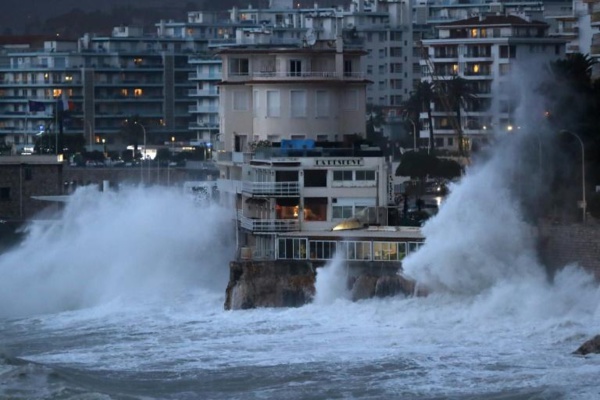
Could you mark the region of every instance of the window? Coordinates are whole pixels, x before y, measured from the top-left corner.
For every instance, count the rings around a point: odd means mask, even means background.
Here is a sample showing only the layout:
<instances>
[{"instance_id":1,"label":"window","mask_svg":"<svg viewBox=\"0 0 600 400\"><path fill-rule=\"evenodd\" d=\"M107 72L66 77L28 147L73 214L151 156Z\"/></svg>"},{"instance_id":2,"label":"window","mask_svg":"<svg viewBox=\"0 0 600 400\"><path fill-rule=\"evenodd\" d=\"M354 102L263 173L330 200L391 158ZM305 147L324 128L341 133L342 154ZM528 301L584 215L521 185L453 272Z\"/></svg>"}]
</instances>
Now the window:
<instances>
[{"instance_id":1,"label":"window","mask_svg":"<svg viewBox=\"0 0 600 400\"><path fill-rule=\"evenodd\" d=\"M330 112L329 110L330 108L329 92L325 90L316 90L316 117L328 117Z\"/></svg>"},{"instance_id":2,"label":"window","mask_svg":"<svg viewBox=\"0 0 600 400\"><path fill-rule=\"evenodd\" d=\"M267 117L280 117L280 91L270 90L267 93Z\"/></svg>"},{"instance_id":3,"label":"window","mask_svg":"<svg viewBox=\"0 0 600 400\"><path fill-rule=\"evenodd\" d=\"M346 219L351 218L354 214L353 206L351 205L343 205L339 206L335 204L332 208L332 218L335 219Z\"/></svg>"},{"instance_id":4,"label":"window","mask_svg":"<svg viewBox=\"0 0 600 400\"><path fill-rule=\"evenodd\" d=\"M336 181L351 181L353 180L352 171L348 170L336 170L338 171L333 171L333 180Z\"/></svg>"},{"instance_id":5,"label":"window","mask_svg":"<svg viewBox=\"0 0 600 400\"><path fill-rule=\"evenodd\" d=\"M356 242L344 242L340 243L339 247L345 256L345 259L350 260L371 260L371 242Z\"/></svg>"},{"instance_id":6,"label":"window","mask_svg":"<svg viewBox=\"0 0 600 400\"><path fill-rule=\"evenodd\" d=\"M135 97L139 97L143 95L143 90L139 88L135 88L137 89L134 89L134 95Z\"/></svg>"},{"instance_id":7,"label":"window","mask_svg":"<svg viewBox=\"0 0 600 400\"><path fill-rule=\"evenodd\" d=\"M236 111L247 111L249 107L248 100L248 92L239 90L237 90L233 92L233 110Z\"/></svg>"},{"instance_id":8,"label":"window","mask_svg":"<svg viewBox=\"0 0 600 400\"><path fill-rule=\"evenodd\" d=\"M302 74L302 65L301 60L290 60L289 65L289 75L292 76L301 76Z\"/></svg>"},{"instance_id":9,"label":"window","mask_svg":"<svg viewBox=\"0 0 600 400\"><path fill-rule=\"evenodd\" d=\"M375 171L369 170L357 170L356 173L356 180L359 181L374 181L375 179Z\"/></svg>"},{"instance_id":10,"label":"window","mask_svg":"<svg viewBox=\"0 0 600 400\"><path fill-rule=\"evenodd\" d=\"M249 59L243 58L234 58L230 59L230 64L229 73L232 75L249 75Z\"/></svg>"},{"instance_id":11,"label":"window","mask_svg":"<svg viewBox=\"0 0 600 400\"><path fill-rule=\"evenodd\" d=\"M373 260L382 261L401 261L405 257L406 253L406 243L386 242L373 242Z\"/></svg>"},{"instance_id":12,"label":"window","mask_svg":"<svg viewBox=\"0 0 600 400\"><path fill-rule=\"evenodd\" d=\"M327 221L327 198L304 198L304 221Z\"/></svg>"},{"instance_id":13,"label":"window","mask_svg":"<svg viewBox=\"0 0 600 400\"><path fill-rule=\"evenodd\" d=\"M335 241L309 241L309 251L310 249L309 258L312 259L323 259L327 260L333 258L336 252L337 244Z\"/></svg>"},{"instance_id":14,"label":"window","mask_svg":"<svg viewBox=\"0 0 600 400\"><path fill-rule=\"evenodd\" d=\"M304 187L327 187L327 170L304 170Z\"/></svg>"},{"instance_id":15,"label":"window","mask_svg":"<svg viewBox=\"0 0 600 400\"><path fill-rule=\"evenodd\" d=\"M280 238L278 241L278 259L306 259L306 239L298 238Z\"/></svg>"},{"instance_id":16,"label":"window","mask_svg":"<svg viewBox=\"0 0 600 400\"><path fill-rule=\"evenodd\" d=\"M27 180L32 180L33 176L33 171L31 167L32 166L25 166L24 169L24 179Z\"/></svg>"},{"instance_id":17,"label":"window","mask_svg":"<svg viewBox=\"0 0 600 400\"><path fill-rule=\"evenodd\" d=\"M416 252L423 244L424 243L418 242L408 242L408 251L409 253Z\"/></svg>"},{"instance_id":18,"label":"window","mask_svg":"<svg viewBox=\"0 0 600 400\"><path fill-rule=\"evenodd\" d=\"M293 90L290 92L291 108L291 117L307 117L307 98L306 91L301 91Z\"/></svg>"},{"instance_id":19,"label":"window","mask_svg":"<svg viewBox=\"0 0 600 400\"><path fill-rule=\"evenodd\" d=\"M344 76L348 77L352 76L352 61L350 60L344 60L344 66L343 64L344 72Z\"/></svg>"}]
</instances>

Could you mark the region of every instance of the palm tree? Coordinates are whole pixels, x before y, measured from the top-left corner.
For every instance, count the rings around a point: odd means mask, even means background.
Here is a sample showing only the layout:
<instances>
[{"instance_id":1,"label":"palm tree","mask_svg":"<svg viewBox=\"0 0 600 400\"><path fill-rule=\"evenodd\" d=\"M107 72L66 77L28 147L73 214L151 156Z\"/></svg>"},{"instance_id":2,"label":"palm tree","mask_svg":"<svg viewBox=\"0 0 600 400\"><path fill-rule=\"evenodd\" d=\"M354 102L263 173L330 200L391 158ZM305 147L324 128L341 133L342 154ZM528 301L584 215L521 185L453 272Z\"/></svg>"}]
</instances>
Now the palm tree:
<instances>
[{"instance_id":1,"label":"palm tree","mask_svg":"<svg viewBox=\"0 0 600 400\"><path fill-rule=\"evenodd\" d=\"M467 80L455 74L450 80L444 81L437 89L440 91L439 96L445 96L448 101L449 106L456 115L456 121L455 128L457 131L458 139L459 155L464 157L464 146L463 133L461 121L461 109L467 109L468 105L470 101L477 98L473 88Z\"/></svg>"},{"instance_id":2,"label":"palm tree","mask_svg":"<svg viewBox=\"0 0 600 400\"><path fill-rule=\"evenodd\" d=\"M426 111L429 124L429 149L432 153L434 149L434 133L432 113L431 103L435 96L434 86L431 82L425 81L421 81L417 83L413 96L415 96L416 100L420 105L420 111Z\"/></svg>"}]
</instances>

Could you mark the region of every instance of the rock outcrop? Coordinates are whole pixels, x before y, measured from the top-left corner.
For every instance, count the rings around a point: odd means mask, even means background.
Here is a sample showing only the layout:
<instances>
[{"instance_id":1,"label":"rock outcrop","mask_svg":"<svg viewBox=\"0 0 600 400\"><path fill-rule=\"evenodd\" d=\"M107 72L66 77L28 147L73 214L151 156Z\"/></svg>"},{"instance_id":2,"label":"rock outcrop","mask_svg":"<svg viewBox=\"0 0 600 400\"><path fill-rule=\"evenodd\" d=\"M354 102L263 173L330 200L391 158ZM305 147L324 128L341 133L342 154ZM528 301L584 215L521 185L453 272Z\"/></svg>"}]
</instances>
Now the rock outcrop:
<instances>
[{"instance_id":1,"label":"rock outcrop","mask_svg":"<svg viewBox=\"0 0 600 400\"><path fill-rule=\"evenodd\" d=\"M312 301L315 293L316 266L309 261L291 260L263 261L250 260L230 263L230 277L226 292L224 308L228 310L247 309L261 307L299 307ZM374 297L386 297L400 295L427 295L423 290L417 290L415 282L398 274L396 269L389 269L384 272L375 273L370 265L354 265L348 272L347 286L353 301L357 301Z\"/></svg>"},{"instance_id":2,"label":"rock outcrop","mask_svg":"<svg viewBox=\"0 0 600 400\"><path fill-rule=\"evenodd\" d=\"M580 346L573 354L584 355L586 355L592 353L600 353L600 335L596 335L595 337L587 341Z\"/></svg>"},{"instance_id":3,"label":"rock outcrop","mask_svg":"<svg viewBox=\"0 0 600 400\"><path fill-rule=\"evenodd\" d=\"M230 279L226 291L225 309L247 309L259 307L296 307L301 306L311 301L314 295L315 272L310 262L289 260L284 262L255 261L231 262L230 267Z\"/></svg>"}]
</instances>

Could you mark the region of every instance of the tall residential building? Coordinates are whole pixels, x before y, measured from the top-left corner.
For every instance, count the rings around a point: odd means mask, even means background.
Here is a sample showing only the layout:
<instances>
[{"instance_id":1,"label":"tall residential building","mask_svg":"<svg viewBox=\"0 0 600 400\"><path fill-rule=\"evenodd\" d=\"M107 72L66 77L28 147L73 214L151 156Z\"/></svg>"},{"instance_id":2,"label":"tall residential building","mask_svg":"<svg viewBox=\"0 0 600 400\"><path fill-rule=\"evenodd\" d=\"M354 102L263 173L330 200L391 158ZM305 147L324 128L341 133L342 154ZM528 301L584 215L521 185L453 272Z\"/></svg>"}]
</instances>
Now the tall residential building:
<instances>
[{"instance_id":1,"label":"tall residential building","mask_svg":"<svg viewBox=\"0 0 600 400\"><path fill-rule=\"evenodd\" d=\"M457 135L457 123L461 127L465 138L471 142L486 141L492 133L504 132L513 129L517 90L512 85L510 73L517 62L536 60L538 65L564 57L565 52L564 39L548 36L548 24L511 15L492 15L475 17L437 26L438 35L436 39L423 40L424 57L421 61L424 79L431 82L449 80L456 76L466 79L476 98L467 100L467 107L461 115L461 120L456 122L455 113L446 101L433 101L433 124L436 143L436 147L454 150L458 148ZM419 137L425 141L429 136L429 123L425 112L421 114L422 130Z\"/></svg>"}]
</instances>

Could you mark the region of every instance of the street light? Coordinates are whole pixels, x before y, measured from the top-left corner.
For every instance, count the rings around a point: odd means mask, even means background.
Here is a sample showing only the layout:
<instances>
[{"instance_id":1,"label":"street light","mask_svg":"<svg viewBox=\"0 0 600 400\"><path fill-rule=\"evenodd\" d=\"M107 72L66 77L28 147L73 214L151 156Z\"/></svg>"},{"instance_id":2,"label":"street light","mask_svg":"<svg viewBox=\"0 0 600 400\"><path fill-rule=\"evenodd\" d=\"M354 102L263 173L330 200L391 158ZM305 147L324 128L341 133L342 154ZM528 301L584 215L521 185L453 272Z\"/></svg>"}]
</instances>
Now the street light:
<instances>
[{"instance_id":1,"label":"street light","mask_svg":"<svg viewBox=\"0 0 600 400\"><path fill-rule=\"evenodd\" d=\"M137 121L134 122L135 125L139 125L142 129L143 133L144 144L143 148L142 159L140 162L140 168L141 180L142 184L144 182L143 169L143 162L146 149L146 130L144 126L145 125L143 125Z\"/></svg>"},{"instance_id":2,"label":"street light","mask_svg":"<svg viewBox=\"0 0 600 400\"><path fill-rule=\"evenodd\" d=\"M586 200L585 177L585 149L584 144L580 136L570 131L566 130L562 130L561 133L567 133L572 135L577 138L581 146L582 162L581 166L582 170L582 210L583 216L582 214L583 219L582 220L585 225L586 221Z\"/></svg>"},{"instance_id":3,"label":"street light","mask_svg":"<svg viewBox=\"0 0 600 400\"><path fill-rule=\"evenodd\" d=\"M413 128L413 142L414 140L413 147L413 151L417 152L416 151L417 147L416 127L416 125L410 118L408 119L411 124Z\"/></svg>"}]
</instances>

